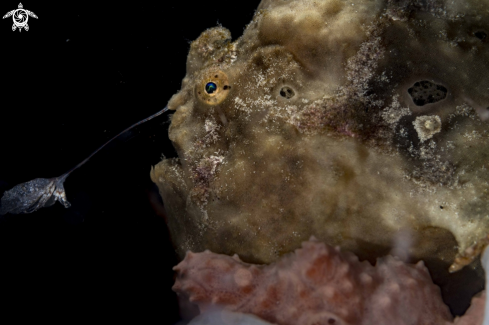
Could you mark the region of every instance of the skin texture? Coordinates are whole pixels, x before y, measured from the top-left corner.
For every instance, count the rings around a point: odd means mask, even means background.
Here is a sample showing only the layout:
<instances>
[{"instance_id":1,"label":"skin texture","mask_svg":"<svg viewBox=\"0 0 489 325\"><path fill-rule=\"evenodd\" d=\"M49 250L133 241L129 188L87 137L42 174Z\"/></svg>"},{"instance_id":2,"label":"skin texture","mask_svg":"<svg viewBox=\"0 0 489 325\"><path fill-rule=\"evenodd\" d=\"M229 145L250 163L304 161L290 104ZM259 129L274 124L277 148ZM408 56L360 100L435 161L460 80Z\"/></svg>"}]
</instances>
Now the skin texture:
<instances>
[{"instance_id":1,"label":"skin texture","mask_svg":"<svg viewBox=\"0 0 489 325\"><path fill-rule=\"evenodd\" d=\"M178 273L173 290L198 305L201 312L207 312L220 307L231 311L257 315L261 318L274 324L286 325L355 324L418 324L432 324L447 325L452 324L452 317L447 307L442 301L439 287L433 284L427 269L421 261L416 264L407 264L390 256L378 259L375 268L366 261L360 263L354 254L342 252L337 248L330 247L312 238L293 253L270 265L264 266L251 265L241 261L236 255L232 257L209 252L195 253L188 252L184 260L173 269ZM482 325L485 297L485 292L479 297L474 299L471 306L465 315L456 319L455 324Z\"/></svg>"},{"instance_id":2,"label":"skin texture","mask_svg":"<svg viewBox=\"0 0 489 325\"><path fill-rule=\"evenodd\" d=\"M228 29L218 27L207 30L191 44L187 62L187 72L180 91L172 97L167 107L176 110L168 133L178 153L178 159L165 159L152 169L151 178L159 187L169 218L168 224L177 252L182 258L187 250L200 251L206 249L230 255L237 253L245 262L269 263L292 251L312 235L333 246L339 246L371 261L392 251L401 238L405 238L403 256L410 261L425 260L437 283L448 283L448 267L453 264L452 272L473 261L476 250L470 248L489 233L488 137L487 124L489 101L489 50L488 2L484 1L423 1L263 0L243 36L232 43ZM483 277L480 268L474 264L469 271L472 279ZM204 89L208 81L218 84L217 92L209 94ZM471 294L481 290L471 287Z\"/></svg>"}]
</instances>

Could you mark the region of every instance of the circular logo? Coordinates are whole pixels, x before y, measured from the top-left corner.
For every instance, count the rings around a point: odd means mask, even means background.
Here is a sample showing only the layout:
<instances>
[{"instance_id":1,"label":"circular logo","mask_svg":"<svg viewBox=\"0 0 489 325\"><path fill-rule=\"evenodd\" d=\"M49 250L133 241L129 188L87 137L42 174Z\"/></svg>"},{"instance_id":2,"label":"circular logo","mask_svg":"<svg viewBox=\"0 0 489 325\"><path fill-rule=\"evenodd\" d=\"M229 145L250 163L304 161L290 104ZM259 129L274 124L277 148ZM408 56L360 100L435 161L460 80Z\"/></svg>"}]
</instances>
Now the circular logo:
<instances>
[{"instance_id":1,"label":"circular logo","mask_svg":"<svg viewBox=\"0 0 489 325\"><path fill-rule=\"evenodd\" d=\"M26 25L28 20L28 15L26 11L22 9L18 9L14 12L13 16L14 24L19 27L22 27Z\"/></svg>"}]
</instances>

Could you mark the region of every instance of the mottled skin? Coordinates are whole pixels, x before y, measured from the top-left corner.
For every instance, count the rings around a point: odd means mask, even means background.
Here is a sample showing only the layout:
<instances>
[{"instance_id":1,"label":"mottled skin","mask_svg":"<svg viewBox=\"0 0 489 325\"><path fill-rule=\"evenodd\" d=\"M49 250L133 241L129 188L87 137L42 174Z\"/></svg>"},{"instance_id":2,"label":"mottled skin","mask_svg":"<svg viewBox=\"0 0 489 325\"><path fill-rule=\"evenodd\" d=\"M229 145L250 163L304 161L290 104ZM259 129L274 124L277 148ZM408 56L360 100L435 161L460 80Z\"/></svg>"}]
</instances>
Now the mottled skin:
<instances>
[{"instance_id":1,"label":"mottled skin","mask_svg":"<svg viewBox=\"0 0 489 325\"><path fill-rule=\"evenodd\" d=\"M424 259L438 280L454 261L456 254L463 252L489 233L489 195L487 109L489 102L489 41L480 32L489 33L489 3L485 1L422 1L264 0L241 38L231 43L229 31L221 27L207 30L191 44L183 87L169 102L169 108L175 110L169 132L179 158L162 160L151 172L152 179L159 187L169 218L168 224L178 254L182 257L187 250L237 254L245 261L269 263L300 246L300 242L313 235L331 245L337 245L371 261L391 251L399 233L408 233L410 244L407 254L412 261ZM410 95L418 81L432 89L447 89L446 93L424 94L422 85ZM206 94L204 85L213 80L220 85L216 94ZM470 252L462 262L469 263L473 256Z\"/></svg>"}]
</instances>

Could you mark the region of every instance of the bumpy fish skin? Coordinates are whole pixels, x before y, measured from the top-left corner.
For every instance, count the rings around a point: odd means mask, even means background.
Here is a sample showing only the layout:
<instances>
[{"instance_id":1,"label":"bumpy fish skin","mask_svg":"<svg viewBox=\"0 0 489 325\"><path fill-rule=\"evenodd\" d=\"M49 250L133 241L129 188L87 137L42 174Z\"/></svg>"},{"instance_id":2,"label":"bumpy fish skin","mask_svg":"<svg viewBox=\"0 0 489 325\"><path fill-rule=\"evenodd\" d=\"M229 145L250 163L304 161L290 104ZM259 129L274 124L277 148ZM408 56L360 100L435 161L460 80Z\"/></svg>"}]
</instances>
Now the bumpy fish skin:
<instances>
[{"instance_id":1,"label":"bumpy fish skin","mask_svg":"<svg viewBox=\"0 0 489 325\"><path fill-rule=\"evenodd\" d=\"M412 261L423 259L448 268L457 254L463 252L489 233L488 117L489 97L489 38L489 3L484 1L288 0L263 0L243 36L232 43L228 29L218 27L207 30L192 43L187 62L187 72L180 91L171 98L168 107L175 110L169 133L178 154L178 159L165 159L152 169L151 178L159 187L169 218L169 228L178 253L182 258L187 250L237 254L247 262L269 263L292 251L312 235L333 246L338 245L372 261L392 250L400 232L408 233L411 245L407 254ZM218 89L212 93L206 93L206 85L212 81Z\"/></svg>"}]
</instances>

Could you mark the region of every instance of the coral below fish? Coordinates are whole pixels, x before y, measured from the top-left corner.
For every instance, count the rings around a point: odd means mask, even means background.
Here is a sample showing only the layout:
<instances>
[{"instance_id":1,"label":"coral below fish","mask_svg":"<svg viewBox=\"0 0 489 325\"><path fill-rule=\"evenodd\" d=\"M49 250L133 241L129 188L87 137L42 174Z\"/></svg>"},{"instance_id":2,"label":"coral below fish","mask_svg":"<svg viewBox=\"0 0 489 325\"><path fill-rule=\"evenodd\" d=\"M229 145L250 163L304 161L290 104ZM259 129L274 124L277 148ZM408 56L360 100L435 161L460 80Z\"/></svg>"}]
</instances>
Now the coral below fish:
<instances>
[{"instance_id":1,"label":"coral below fish","mask_svg":"<svg viewBox=\"0 0 489 325\"><path fill-rule=\"evenodd\" d=\"M318 325L375 324L379 325L406 324L438 324L475 325L482 324L485 296L485 291L473 299L472 305L464 316L453 319L448 308L442 301L439 287L433 284L428 270L421 261L416 264L407 264L392 256L388 256L378 259L375 267L365 260L361 262L353 253L340 251L339 247L334 248L311 238L292 254L286 256L275 263L265 266L244 263L236 255L232 257L208 252L196 253L188 252L183 261L174 267L177 277L173 290L199 306L201 312L214 311L218 306L230 311L252 314L274 324L287 325Z\"/></svg>"}]
</instances>

